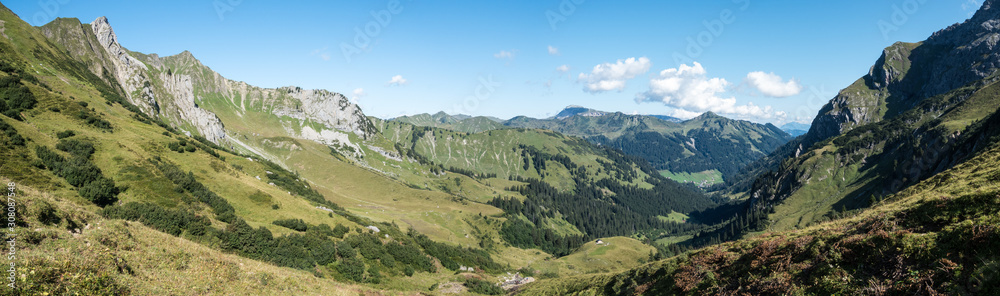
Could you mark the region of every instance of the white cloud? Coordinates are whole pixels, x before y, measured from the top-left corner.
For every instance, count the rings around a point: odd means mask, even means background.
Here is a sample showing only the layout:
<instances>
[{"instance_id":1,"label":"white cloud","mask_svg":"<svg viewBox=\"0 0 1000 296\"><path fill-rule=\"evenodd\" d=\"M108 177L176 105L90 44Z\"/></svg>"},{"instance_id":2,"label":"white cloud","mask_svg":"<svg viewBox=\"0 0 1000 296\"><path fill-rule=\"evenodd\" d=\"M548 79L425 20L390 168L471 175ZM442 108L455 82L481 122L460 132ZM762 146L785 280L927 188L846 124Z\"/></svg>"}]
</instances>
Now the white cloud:
<instances>
[{"instance_id":1,"label":"white cloud","mask_svg":"<svg viewBox=\"0 0 1000 296\"><path fill-rule=\"evenodd\" d=\"M615 63L606 63L595 66L590 74L579 73L578 80L585 82L584 91L592 93L598 93L613 90L623 91L625 86L626 81L647 72L651 65L650 60L645 57L636 58L632 57L624 60L619 60Z\"/></svg>"},{"instance_id":2,"label":"white cloud","mask_svg":"<svg viewBox=\"0 0 1000 296\"><path fill-rule=\"evenodd\" d=\"M674 109L674 111L669 114L669 116L681 119L690 119L698 116L702 114L704 112L694 112L681 109L677 108L679 109Z\"/></svg>"},{"instance_id":3,"label":"white cloud","mask_svg":"<svg viewBox=\"0 0 1000 296\"><path fill-rule=\"evenodd\" d=\"M554 47L550 45L549 45L547 49L548 49L548 53L551 55L560 55L558 48Z\"/></svg>"},{"instance_id":4,"label":"white cloud","mask_svg":"<svg viewBox=\"0 0 1000 296\"><path fill-rule=\"evenodd\" d=\"M557 73L558 72L561 73L565 73L569 71L570 69L568 65L562 65L556 68Z\"/></svg>"},{"instance_id":5,"label":"white cloud","mask_svg":"<svg viewBox=\"0 0 1000 296\"><path fill-rule=\"evenodd\" d=\"M403 78L401 75L395 75L387 83L390 86L400 86L404 85L408 83L408 80Z\"/></svg>"},{"instance_id":6,"label":"white cloud","mask_svg":"<svg viewBox=\"0 0 1000 296\"><path fill-rule=\"evenodd\" d=\"M745 80L749 85L758 90L762 94L766 96L779 98L793 96L799 94L803 89L802 85L794 79L784 82L781 77L772 73L757 72L748 73Z\"/></svg>"},{"instance_id":7,"label":"white cloud","mask_svg":"<svg viewBox=\"0 0 1000 296\"><path fill-rule=\"evenodd\" d=\"M514 53L515 52L502 50L498 53L494 54L494 57L500 59L507 59L512 60L514 57Z\"/></svg>"},{"instance_id":8,"label":"white cloud","mask_svg":"<svg viewBox=\"0 0 1000 296\"><path fill-rule=\"evenodd\" d=\"M683 110L674 111L674 117L688 116L692 113L702 113L708 111L736 115L740 117L745 117L762 119L785 118L785 112L776 112L769 106L757 106L751 102L745 105L738 105L735 97L722 97L730 83L723 78L707 78L707 72L700 63L694 62L692 67L684 64L677 68L666 69L660 72L659 76L650 79L650 90L636 95L637 102L649 101L654 102L661 102L668 106Z\"/></svg>"},{"instance_id":9,"label":"white cloud","mask_svg":"<svg viewBox=\"0 0 1000 296\"><path fill-rule=\"evenodd\" d=\"M366 96L367 94L364 90L363 88L357 88L353 90L351 100L352 103L357 104L359 99Z\"/></svg>"}]
</instances>

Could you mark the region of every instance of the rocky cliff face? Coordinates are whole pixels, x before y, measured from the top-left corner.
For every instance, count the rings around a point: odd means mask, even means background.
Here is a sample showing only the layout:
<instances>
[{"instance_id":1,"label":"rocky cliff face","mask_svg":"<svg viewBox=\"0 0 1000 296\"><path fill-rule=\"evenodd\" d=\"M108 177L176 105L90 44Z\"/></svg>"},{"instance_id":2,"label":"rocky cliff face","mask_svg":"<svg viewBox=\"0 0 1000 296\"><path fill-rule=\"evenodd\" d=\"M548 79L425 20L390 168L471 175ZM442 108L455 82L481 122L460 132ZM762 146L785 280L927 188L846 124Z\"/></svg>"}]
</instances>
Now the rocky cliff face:
<instances>
[{"instance_id":1,"label":"rocky cliff face","mask_svg":"<svg viewBox=\"0 0 1000 296\"><path fill-rule=\"evenodd\" d=\"M933 96L994 74L1000 66L1000 53L997 49L997 44L1000 39L1000 1L994 0L987 0L972 18L961 24L957 24L935 33L924 44L941 48L940 57L932 66L928 67L931 77L920 93L924 96Z\"/></svg>"},{"instance_id":2,"label":"rocky cliff face","mask_svg":"<svg viewBox=\"0 0 1000 296\"><path fill-rule=\"evenodd\" d=\"M151 116L155 116L159 109L157 99L149 87L149 80L144 74L148 69L146 65L134 57L118 43L116 35L106 17L102 16L91 22L90 26L100 45L109 56L112 69L108 68L120 84L128 100Z\"/></svg>"},{"instance_id":3,"label":"rocky cliff face","mask_svg":"<svg viewBox=\"0 0 1000 296\"><path fill-rule=\"evenodd\" d=\"M1000 54L996 45L1000 38L1000 0L990 0L969 20L935 33L926 41L918 43L897 43L885 49L867 75L843 90L821 109L808 134L796 149L781 149L783 154L756 177L749 191L749 204L762 208L776 207L784 216L770 215L771 225L780 228L801 227L832 210L859 208L869 206L870 198L886 196L955 165L973 155L980 144L991 130L981 124L1000 105L1000 101L995 94L1000 88L996 74L1000 64Z\"/></svg>"},{"instance_id":4,"label":"rocky cliff face","mask_svg":"<svg viewBox=\"0 0 1000 296\"><path fill-rule=\"evenodd\" d=\"M323 90L306 90L296 87L286 87L273 89L255 87L242 82L229 80L202 64L188 51L173 56L161 57L155 54L146 55L129 51L120 44L114 31L106 17L101 17L88 24L81 24L75 19L59 19L42 27L43 33L51 40L64 46L74 58L87 64L91 71L99 77L111 76L115 81L107 81L121 87L127 99L146 113L178 127L193 127L195 132L216 143L226 139L226 129L223 122L215 112L226 112L226 110L212 110L199 106L198 102L211 98L226 98L241 104L238 112L262 112L303 122L307 121L321 124L325 129L306 126L296 130L289 130L288 136L317 141L328 144L349 142L345 133L353 133L363 138L369 138L376 134L374 126L363 113L359 107L340 94Z\"/></svg>"},{"instance_id":5,"label":"rocky cliff face","mask_svg":"<svg viewBox=\"0 0 1000 296\"><path fill-rule=\"evenodd\" d=\"M177 55L161 58L154 55L147 56L149 63L155 65L161 75L188 76L193 81L196 91L193 95L200 100L211 98L223 99L239 107L235 112L242 114L249 112L267 113L279 117L286 117L301 122L313 122L321 124L325 129L317 130L305 125L301 132L289 131L289 136L311 140L328 144L345 142L346 135L337 135L343 132L353 133L363 138L369 138L377 132L372 124L359 107L341 94L324 90L307 90L297 87L263 88L250 85L244 82L229 80L204 65L189 52L185 51ZM214 110L218 112L231 112L226 110Z\"/></svg>"},{"instance_id":6,"label":"rocky cliff face","mask_svg":"<svg viewBox=\"0 0 1000 296\"><path fill-rule=\"evenodd\" d=\"M226 134L223 124L216 114L198 107L195 102L194 87L192 77L188 75L179 74L175 75L167 73L159 72L159 79L162 83L163 88L172 100L172 106L176 108L176 113L183 121L191 124L207 139L216 143L225 138Z\"/></svg>"},{"instance_id":7,"label":"rocky cliff face","mask_svg":"<svg viewBox=\"0 0 1000 296\"><path fill-rule=\"evenodd\" d=\"M274 110L274 115L285 116L301 120L310 120L319 122L332 129L352 132L364 138L368 138L376 133L374 126L366 117L358 106L352 103L343 94L335 93L324 90L304 90L300 88L284 87L275 91L287 91L288 96L298 102L297 106L291 106L287 104L281 105Z\"/></svg>"},{"instance_id":8,"label":"rocky cliff face","mask_svg":"<svg viewBox=\"0 0 1000 296\"><path fill-rule=\"evenodd\" d=\"M936 32L922 43L897 43L885 49L868 74L850 87L842 91L821 110L816 118L804 144L808 145L845 132L857 126L891 118L913 107L921 101L993 75L1000 66L1000 52L997 47L1000 35L1000 0L987 0L972 18L964 22Z\"/></svg>"}]
</instances>

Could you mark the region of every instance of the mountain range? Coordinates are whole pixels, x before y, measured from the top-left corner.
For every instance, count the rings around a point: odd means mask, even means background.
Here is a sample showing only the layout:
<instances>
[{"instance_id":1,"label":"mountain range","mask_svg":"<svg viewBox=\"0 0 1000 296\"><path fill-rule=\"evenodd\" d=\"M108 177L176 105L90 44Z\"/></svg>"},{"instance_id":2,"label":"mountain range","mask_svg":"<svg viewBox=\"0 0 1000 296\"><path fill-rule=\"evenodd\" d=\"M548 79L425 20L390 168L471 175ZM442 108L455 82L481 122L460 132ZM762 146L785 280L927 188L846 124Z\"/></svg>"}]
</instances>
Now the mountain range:
<instances>
[{"instance_id":1,"label":"mountain range","mask_svg":"<svg viewBox=\"0 0 1000 296\"><path fill-rule=\"evenodd\" d=\"M736 215L726 226L693 237L705 245L734 240L621 273L539 283L528 294L648 294L652 295L730 293L769 294L927 294L986 295L998 292L1000 276L995 249L997 216L995 206L1000 196L997 165L1000 116L997 72L1000 59L994 42L1000 32L1000 2L989 0L969 19L934 33L927 40L916 43L896 43L884 50L866 75L847 87L822 108L807 133L751 165L729 190L746 195L746 199L708 210Z\"/></svg>"},{"instance_id":2,"label":"mountain range","mask_svg":"<svg viewBox=\"0 0 1000 296\"><path fill-rule=\"evenodd\" d=\"M0 180L8 185L8 205L1 214L12 218L8 241L14 253L11 294L149 295L154 294L401 294L440 293L552 295L795 294L995 294L1000 286L1000 218L997 207L1000 202L1000 109L1000 56L995 45L1000 35L998 0L987 0L973 18L935 33L922 43L897 43L883 50L866 75L842 90L821 109L811 125L789 124L779 127L728 118L709 112L688 120L652 115L632 115L571 105L550 118L517 117L506 119L437 113L383 119L369 116L339 92L292 87L264 88L224 78L186 51L169 57L131 51L121 44L107 17L87 22L65 17L35 28L0 4Z\"/></svg>"},{"instance_id":3,"label":"mountain range","mask_svg":"<svg viewBox=\"0 0 1000 296\"><path fill-rule=\"evenodd\" d=\"M770 124L760 124L739 120L734 120L708 112L689 120L682 120L670 117L645 115L630 115L619 112L606 112L578 106L569 106L550 118L538 119L520 116L504 121L483 117L461 117L448 115L442 112L432 115L427 114L399 117L392 120L422 126L430 126L472 133L505 128L545 129L586 139L594 143L618 149L627 154L641 157L650 162L654 168L670 176L680 173L687 174L719 175L717 183L734 175L745 166L761 158L792 139L791 135Z\"/></svg>"},{"instance_id":4,"label":"mountain range","mask_svg":"<svg viewBox=\"0 0 1000 296\"><path fill-rule=\"evenodd\" d=\"M783 124L780 128L787 133L794 137L802 135L808 132L810 125L796 122L788 122L790 123Z\"/></svg>"},{"instance_id":5,"label":"mountain range","mask_svg":"<svg viewBox=\"0 0 1000 296\"><path fill-rule=\"evenodd\" d=\"M63 17L40 27L31 27L6 8L0 8L4 38L0 38L2 79L3 177L20 196L18 212L25 242L21 255L26 261L18 293L149 294L166 292L165 281L182 290L230 294L330 287L355 293L382 289L421 290L425 282L483 288L481 276L456 282L453 272L480 270L495 278L512 262L570 256L585 243L601 238L636 247L609 253L606 260L627 254L629 263L646 260L637 233L680 233L704 227L670 218L715 206L715 202L697 190L662 177L644 160L555 132L530 129L503 129L469 133L370 118L340 93L295 87L263 88L227 79L186 52L166 57L131 51L121 45L107 17L87 23ZM534 267L553 276L579 272L551 265ZM172 246L175 251L159 254L156 245ZM89 260L65 262L71 252ZM176 267L164 267L156 262L176 262ZM617 270L595 265L590 270ZM210 275L220 270L228 275Z\"/></svg>"}]
</instances>

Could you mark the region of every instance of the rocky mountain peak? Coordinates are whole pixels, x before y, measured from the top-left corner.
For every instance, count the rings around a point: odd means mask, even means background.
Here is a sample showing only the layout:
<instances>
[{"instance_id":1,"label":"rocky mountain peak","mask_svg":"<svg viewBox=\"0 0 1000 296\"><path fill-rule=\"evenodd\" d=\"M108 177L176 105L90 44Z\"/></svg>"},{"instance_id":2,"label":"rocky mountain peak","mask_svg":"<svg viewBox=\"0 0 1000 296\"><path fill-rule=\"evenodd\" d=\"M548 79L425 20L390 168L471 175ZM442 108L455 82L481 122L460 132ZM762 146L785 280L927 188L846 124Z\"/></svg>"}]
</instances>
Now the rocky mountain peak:
<instances>
[{"instance_id":1,"label":"rocky mountain peak","mask_svg":"<svg viewBox=\"0 0 1000 296\"><path fill-rule=\"evenodd\" d=\"M1000 66L1000 53L996 44L1000 41L1000 1L990 0L985 2L979 11L970 19L964 22L934 33L925 43L941 52L940 58L936 59L931 71L934 75L922 93L926 96L936 95L994 74Z\"/></svg>"},{"instance_id":2,"label":"rocky mountain peak","mask_svg":"<svg viewBox=\"0 0 1000 296\"><path fill-rule=\"evenodd\" d=\"M995 74L1000 67L1000 22L1000 0L990 0L985 2L980 10L970 19L934 33L925 41L918 43L908 43L898 42L886 48L870 70L860 81L842 91L819 111L804 145L808 145L847 131L858 126L891 118L910 108L923 100L985 78ZM883 110L879 106L888 106Z\"/></svg>"},{"instance_id":3,"label":"rocky mountain peak","mask_svg":"<svg viewBox=\"0 0 1000 296\"><path fill-rule=\"evenodd\" d=\"M91 26L98 40L102 46L112 51L113 48L115 52L121 52L122 50L121 45L117 42L117 37L106 16L102 16L91 22ZM115 55L115 57L122 57L127 56L127 53L120 55ZM128 63L129 59L126 58L122 61Z\"/></svg>"},{"instance_id":4,"label":"rocky mountain peak","mask_svg":"<svg viewBox=\"0 0 1000 296\"><path fill-rule=\"evenodd\" d=\"M707 111L696 117L691 119L692 121L697 120L708 120L724 118L724 117L718 115L710 111Z\"/></svg>"}]
</instances>

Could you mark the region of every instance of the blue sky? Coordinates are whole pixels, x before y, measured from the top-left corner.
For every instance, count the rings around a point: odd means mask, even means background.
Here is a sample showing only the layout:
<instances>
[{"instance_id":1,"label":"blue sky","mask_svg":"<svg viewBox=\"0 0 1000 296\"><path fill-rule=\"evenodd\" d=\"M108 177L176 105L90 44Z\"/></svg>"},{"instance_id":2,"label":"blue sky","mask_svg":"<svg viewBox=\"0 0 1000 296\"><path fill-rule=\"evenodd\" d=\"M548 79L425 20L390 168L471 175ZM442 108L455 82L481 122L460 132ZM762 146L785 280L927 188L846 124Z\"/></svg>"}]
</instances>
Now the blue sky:
<instances>
[{"instance_id":1,"label":"blue sky","mask_svg":"<svg viewBox=\"0 0 1000 296\"><path fill-rule=\"evenodd\" d=\"M508 118L518 115L547 118L571 103L602 110L690 117L705 111L758 122L810 121L822 105L844 87L865 74L884 48L896 41L918 42L936 31L968 18L982 3L976 0L774 1L752 0L699 1L607 1L585 0L541 1L294 1L272 2L241 0L165 1L101 1L99 5L79 0L46 0L3 3L32 25L41 25L57 17L75 17L87 22L106 15L122 43L129 50L170 56L188 49L205 64L226 77L265 87L293 85L337 91L355 99L367 114L383 118L437 111Z\"/></svg>"}]
</instances>

